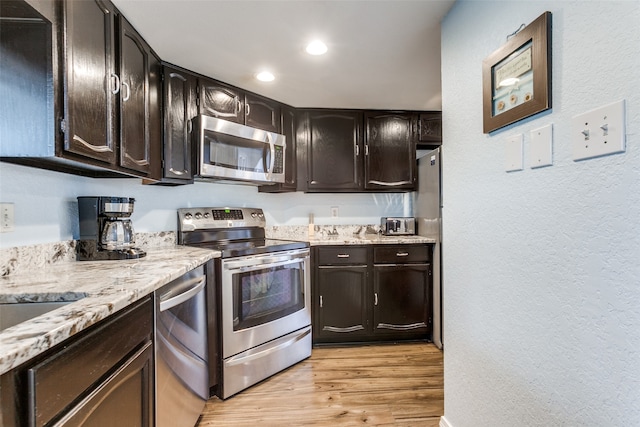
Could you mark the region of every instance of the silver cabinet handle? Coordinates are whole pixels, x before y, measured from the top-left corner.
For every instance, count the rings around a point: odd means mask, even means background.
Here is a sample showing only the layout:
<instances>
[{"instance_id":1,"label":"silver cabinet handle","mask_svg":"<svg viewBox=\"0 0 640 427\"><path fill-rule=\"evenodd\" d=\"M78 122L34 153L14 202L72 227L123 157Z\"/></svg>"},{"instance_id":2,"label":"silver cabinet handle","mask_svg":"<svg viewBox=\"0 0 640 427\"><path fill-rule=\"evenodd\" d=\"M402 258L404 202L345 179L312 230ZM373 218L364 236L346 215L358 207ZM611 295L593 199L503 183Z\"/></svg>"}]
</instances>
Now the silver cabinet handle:
<instances>
[{"instance_id":1,"label":"silver cabinet handle","mask_svg":"<svg viewBox=\"0 0 640 427\"><path fill-rule=\"evenodd\" d=\"M378 304L378 294L376 293L374 293L374 305L377 306Z\"/></svg>"},{"instance_id":2,"label":"silver cabinet handle","mask_svg":"<svg viewBox=\"0 0 640 427\"><path fill-rule=\"evenodd\" d=\"M350 254L339 254L338 253L337 258L349 258L350 256Z\"/></svg>"},{"instance_id":3,"label":"silver cabinet handle","mask_svg":"<svg viewBox=\"0 0 640 427\"><path fill-rule=\"evenodd\" d=\"M250 113L250 106L247 102L247 104L245 104L245 114L247 117Z\"/></svg>"},{"instance_id":4,"label":"silver cabinet handle","mask_svg":"<svg viewBox=\"0 0 640 427\"><path fill-rule=\"evenodd\" d=\"M177 295L163 301L161 296L161 300L159 305L160 307L160 311L162 312L174 307L190 299L201 291L205 286L206 276L202 276L191 279L181 285L184 287L189 287L185 291Z\"/></svg>"},{"instance_id":5,"label":"silver cabinet handle","mask_svg":"<svg viewBox=\"0 0 640 427\"><path fill-rule=\"evenodd\" d=\"M187 121L187 133L191 133L193 129L192 121L191 119Z\"/></svg>"},{"instance_id":6,"label":"silver cabinet handle","mask_svg":"<svg viewBox=\"0 0 640 427\"><path fill-rule=\"evenodd\" d=\"M323 297L324 296L320 295L320 308L323 308Z\"/></svg>"},{"instance_id":7,"label":"silver cabinet handle","mask_svg":"<svg viewBox=\"0 0 640 427\"><path fill-rule=\"evenodd\" d=\"M369 146L367 143L365 146L365 156L368 156L369 154Z\"/></svg>"},{"instance_id":8,"label":"silver cabinet handle","mask_svg":"<svg viewBox=\"0 0 640 427\"><path fill-rule=\"evenodd\" d=\"M111 73L111 77L115 78L115 87L112 91L112 94L117 94L120 90L120 79L118 75L114 73Z\"/></svg>"},{"instance_id":9,"label":"silver cabinet handle","mask_svg":"<svg viewBox=\"0 0 640 427\"><path fill-rule=\"evenodd\" d=\"M126 95L123 99L123 102L125 102L129 100L130 98L131 92L129 84L123 81L122 84L123 88L126 88Z\"/></svg>"},{"instance_id":10,"label":"silver cabinet handle","mask_svg":"<svg viewBox=\"0 0 640 427\"><path fill-rule=\"evenodd\" d=\"M399 257L405 257L409 255L409 253L405 252L400 252L396 253L396 256Z\"/></svg>"},{"instance_id":11,"label":"silver cabinet handle","mask_svg":"<svg viewBox=\"0 0 640 427\"><path fill-rule=\"evenodd\" d=\"M236 105L237 109L236 114L239 114L242 108L242 105L240 101L239 97L236 97Z\"/></svg>"},{"instance_id":12,"label":"silver cabinet handle","mask_svg":"<svg viewBox=\"0 0 640 427\"><path fill-rule=\"evenodd\" d=\"M359 156L359 145L356 144L355 147L355 155L358 156Z\"/></svg>"}]
</instances>

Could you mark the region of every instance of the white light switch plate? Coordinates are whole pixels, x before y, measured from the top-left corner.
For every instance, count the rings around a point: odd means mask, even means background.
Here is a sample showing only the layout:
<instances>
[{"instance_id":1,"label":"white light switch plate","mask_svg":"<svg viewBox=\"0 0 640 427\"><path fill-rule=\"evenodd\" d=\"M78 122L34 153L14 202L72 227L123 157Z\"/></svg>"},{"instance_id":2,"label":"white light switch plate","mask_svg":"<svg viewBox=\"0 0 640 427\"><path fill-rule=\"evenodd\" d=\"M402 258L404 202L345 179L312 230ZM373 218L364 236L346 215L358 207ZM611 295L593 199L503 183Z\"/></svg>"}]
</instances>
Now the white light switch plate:
<instances>
[{"instance_id":1,"label":"white light switch plate","mask_svg":"<svg viewBox=\"0 0 640 427\"><path fill-rule=\"evenodd\" d=\"M590 111L577 116L573 117L571 131L572 133L573 159L578 160L586 159L625 151L625 115L624 100L622 100Z\"/></svg>"},{"instance_id":2,"label":"white light switch plate","mask_svg":"<svg viewBox=\"0 0 640 427\"><path fill-rule=\"evenodd\" d=\"M506 172L513 171L523 170L523 134L517 134L508 138L505 145L505 168Z\"/></svg>"},{"instance_id":3,"label":"white light switch plate","mask_svg":"<svg viewBox=\"0 0 640 427\"><path fill-rule=\"evenodd\" d=\"M14 217L15 219L14 210L14 203L0 203L0 232L14 232Z\"/></svg>"},{"instance_id":4,"label":"white light switch plate","mask_svg":"<svg viewBox=\"0 0 640 427\"><path fill-rule=\"evenodd\" d=\"M552 124L530 131L531 140L530 149L531 168L535 168L553 165L553 152Z\"/></svg>"}]
</instances>

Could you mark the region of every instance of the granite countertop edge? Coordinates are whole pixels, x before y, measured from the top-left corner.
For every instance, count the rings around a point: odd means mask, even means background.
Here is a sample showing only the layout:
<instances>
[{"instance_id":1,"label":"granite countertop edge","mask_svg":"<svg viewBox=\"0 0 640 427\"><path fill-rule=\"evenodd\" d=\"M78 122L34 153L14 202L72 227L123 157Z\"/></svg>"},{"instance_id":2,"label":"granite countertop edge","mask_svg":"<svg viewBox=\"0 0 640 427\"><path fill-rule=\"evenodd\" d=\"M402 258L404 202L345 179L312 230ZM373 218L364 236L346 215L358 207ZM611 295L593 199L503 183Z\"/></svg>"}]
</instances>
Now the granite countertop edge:
<instances>
[{"instance_id":1,"label":"granite countertop edge","mask_svg":"<svg viewBox=\"0 0 640 427\"><path fill-rule=\"evenodd\" d=\"M220 256L220 251L182 246L172 246L148 250L145 257L133 260L115 261L66 262L44 267L40 271L0 277L0 303L73 301L68 304L0 332L0 375L9 371L144 297L187 272L212 259Z\"/></svg>"}]
</instances>

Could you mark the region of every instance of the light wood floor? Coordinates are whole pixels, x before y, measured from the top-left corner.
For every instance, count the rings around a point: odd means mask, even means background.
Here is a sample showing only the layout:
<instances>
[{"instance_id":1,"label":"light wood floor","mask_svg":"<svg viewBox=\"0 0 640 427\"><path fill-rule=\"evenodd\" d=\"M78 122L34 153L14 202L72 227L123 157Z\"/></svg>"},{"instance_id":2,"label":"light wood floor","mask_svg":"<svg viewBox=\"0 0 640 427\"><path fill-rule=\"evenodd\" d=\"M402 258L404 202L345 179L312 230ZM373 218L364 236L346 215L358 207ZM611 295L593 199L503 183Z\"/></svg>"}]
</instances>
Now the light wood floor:
<instances>
[{"instance_id":1,"label":"light wood floor","mask_svg":"<svg viewBox=\"0 0 640 427\"><path fill-rule=\"evenodd\" d=\"M224 401L214 398L207 403L197 427L220 426L249 426L253 427L274 426L404 426L437 427L443 411L444 388L443 381L443 354L434 345L423 343L408 343L350 347L314 348L310 358Z\"/></svg>"}]
</instances>

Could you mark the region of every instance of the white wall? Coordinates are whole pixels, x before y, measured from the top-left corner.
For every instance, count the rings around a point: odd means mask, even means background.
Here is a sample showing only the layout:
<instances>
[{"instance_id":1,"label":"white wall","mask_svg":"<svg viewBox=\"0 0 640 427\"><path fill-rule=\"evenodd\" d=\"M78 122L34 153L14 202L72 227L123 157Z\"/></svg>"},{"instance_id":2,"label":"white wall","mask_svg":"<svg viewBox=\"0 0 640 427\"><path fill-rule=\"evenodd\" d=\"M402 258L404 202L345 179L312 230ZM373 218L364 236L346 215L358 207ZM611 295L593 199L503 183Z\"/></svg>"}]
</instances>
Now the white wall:
<instances>
[{"instance_id":1,"label":"white wall","mask_svg":"<svg viewBox=\"0 0 640 427\"><path fill-rule=\"evenodd\" d=\"M467 1L459 0L442 23L443 124L444 272L445 421L452 427L519 426L640 426L640 1ZM553 109L489 135L482 134L482 60L505 43L506 35L541 15L546 10L552 12ZM572 116L621 99L626 99L627 153L578 162L573 161L569 136ZM530 130L553 123L553 167L530 169ZM508 173L504 171L505 140L519 132L525 135L525 170Z\"/></svg>"},{"instance_id":2,"label":"white wall","mask_svg":"<svg viewBox=\"0 0 640 427\"><path fill-rule=\"evenodd\" d=\"M410 206L406 202L412 199L403 193L376 194L305 194L300 192L279 194L258 193L257 187L242 185L199 183L192 185L172 187L142 185L139 179L92 179L0 162L0 203L14 203L15 217L15 232L0 234L0 248L61 241L78 237L77 196L111 196L134 197L136 201L132 218L136 232L150 232L176 230L177 224L176 208L202 206L219 206L260 207L265 211L268 225L303 225L308 223L308 213L314 213L316 224L378 224L381 216L403 215ZM339 218L330 218L330 206L339 206Z\"/></svg>"}]
</instances>

